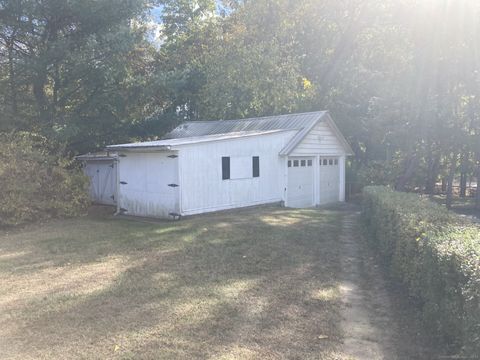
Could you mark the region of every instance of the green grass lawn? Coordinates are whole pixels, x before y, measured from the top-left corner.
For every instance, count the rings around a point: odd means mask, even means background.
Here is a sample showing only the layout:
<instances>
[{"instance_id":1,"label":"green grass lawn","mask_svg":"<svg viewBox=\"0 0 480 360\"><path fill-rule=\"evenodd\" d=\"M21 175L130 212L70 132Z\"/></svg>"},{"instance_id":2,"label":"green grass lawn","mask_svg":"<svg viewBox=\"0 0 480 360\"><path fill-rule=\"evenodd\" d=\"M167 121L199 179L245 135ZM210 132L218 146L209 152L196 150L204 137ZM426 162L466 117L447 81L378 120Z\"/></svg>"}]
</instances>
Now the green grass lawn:
<instances>
[{"instance_id":1,"label":"green grass lawn","mask_svg":"<svg viewBox=\"0 0 480 360\"><path fill-rule=\"evenodd\" d=\"M125 359L204 358L217 359L280 358L339 358L338 350L341 344L339 292L335 277L339 270L338 240L342 212L333 210L291 210L272 207L265 207L188 218L178 222L145 223L99 215L61 221L0 233L0 357L17 359L42 358L114 358Z\"/></svg>"}]
</instances>

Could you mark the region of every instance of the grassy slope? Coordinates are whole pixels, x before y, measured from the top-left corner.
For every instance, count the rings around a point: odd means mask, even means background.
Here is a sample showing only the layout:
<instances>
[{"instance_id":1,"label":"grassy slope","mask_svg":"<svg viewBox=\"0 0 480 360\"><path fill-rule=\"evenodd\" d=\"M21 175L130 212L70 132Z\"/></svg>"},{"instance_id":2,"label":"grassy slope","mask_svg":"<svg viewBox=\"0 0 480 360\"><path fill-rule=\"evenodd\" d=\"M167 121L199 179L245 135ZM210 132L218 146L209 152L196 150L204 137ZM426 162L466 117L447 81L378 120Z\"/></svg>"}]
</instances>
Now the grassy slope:
<instances>
[{"instance_id":1,"label":"grassy slope","mask_svg":"<svg viewBox=\"0 0 480 360\"><path fill-rule=\"evenodd\" d=\"M335 275L339 270L338 238L341 218L336 211L301 210L295 211L269 207L195 217L177 222L150 224L100 217L55 222L0 235L0 353L11 358L231 358L336 358L342 336L339 326L340 301Z\"/></svg>"}]
</instances>

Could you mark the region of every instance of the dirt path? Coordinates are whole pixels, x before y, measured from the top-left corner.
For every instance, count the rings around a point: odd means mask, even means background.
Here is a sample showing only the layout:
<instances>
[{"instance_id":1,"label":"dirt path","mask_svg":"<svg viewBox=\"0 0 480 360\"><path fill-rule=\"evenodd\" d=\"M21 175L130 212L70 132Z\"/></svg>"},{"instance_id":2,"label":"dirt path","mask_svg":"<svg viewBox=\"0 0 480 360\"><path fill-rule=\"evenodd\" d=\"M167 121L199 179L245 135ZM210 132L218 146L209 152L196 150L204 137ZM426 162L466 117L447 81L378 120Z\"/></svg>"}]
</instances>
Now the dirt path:
<instances>
[{"instance_id":1,"label":"dirt path","mask_svg":"<svg viewBox=\"0 0 480 360\"><path fill-rule=\"evenodd\" d=\"M405 314L405 309L401 309L393 291L388 287L381 268L377 264L359 230L359 213L354 210L348 210L344 218L342 233L339 240L342 255L341 262L342 271L340 279L343 302L342 326L345 336L343 353L348 357L361 360L386 359L432 359L431 352L426 346L418 331L418 324L412 324L408 318L411 314Z\"/></svg>"}]
</instances>

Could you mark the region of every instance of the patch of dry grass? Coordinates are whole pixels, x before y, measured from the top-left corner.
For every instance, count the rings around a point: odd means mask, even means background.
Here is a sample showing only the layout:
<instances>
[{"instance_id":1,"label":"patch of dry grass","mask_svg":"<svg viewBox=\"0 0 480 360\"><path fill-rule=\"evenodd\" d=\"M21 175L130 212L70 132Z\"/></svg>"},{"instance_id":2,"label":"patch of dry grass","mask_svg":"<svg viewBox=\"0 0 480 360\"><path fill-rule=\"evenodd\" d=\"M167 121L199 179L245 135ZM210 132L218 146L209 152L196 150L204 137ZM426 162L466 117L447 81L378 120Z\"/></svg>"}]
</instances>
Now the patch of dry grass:
<instances>
[{"instance_id":1,"label":"patch of dry grass","mask_svg":"<svg viewBox=\"0 0 480 360\"><path fill-rule=\"evenodd\" d=\"M51 359L85 358L152 359L163 358L254 359L296 358L303 359L338 359L342 336L339 326L339 292L335 277L339 269L338 239L341 213L334 210L292 210L267 207L194 217L177 222L144 223L98 216L50 223L0 235L0 357L12 359L46 358Z\"/></svg>"}]
</instances>

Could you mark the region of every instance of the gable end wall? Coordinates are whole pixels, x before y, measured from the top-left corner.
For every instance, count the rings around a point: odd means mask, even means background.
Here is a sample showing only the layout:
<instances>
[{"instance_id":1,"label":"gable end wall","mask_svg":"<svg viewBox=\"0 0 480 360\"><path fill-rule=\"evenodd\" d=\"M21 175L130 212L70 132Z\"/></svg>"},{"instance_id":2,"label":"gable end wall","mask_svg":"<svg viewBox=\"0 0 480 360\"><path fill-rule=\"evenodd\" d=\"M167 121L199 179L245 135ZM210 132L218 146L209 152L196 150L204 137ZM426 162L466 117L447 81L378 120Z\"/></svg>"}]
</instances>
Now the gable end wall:
<instances>
[{"instance_id":1,"label":"gable end wall","mask_svg":"<svg viewBox=\"0 0 480 360\"><path fill-rule=\"evenodd\" d=\"M334 132L326 122L320 122L315 126L297 146L289 156L299 156L312 155L316 154L337 156L345 154L345 150L340 142Z\"/></svg>"}]
</instances>

